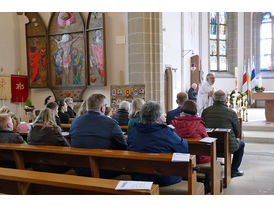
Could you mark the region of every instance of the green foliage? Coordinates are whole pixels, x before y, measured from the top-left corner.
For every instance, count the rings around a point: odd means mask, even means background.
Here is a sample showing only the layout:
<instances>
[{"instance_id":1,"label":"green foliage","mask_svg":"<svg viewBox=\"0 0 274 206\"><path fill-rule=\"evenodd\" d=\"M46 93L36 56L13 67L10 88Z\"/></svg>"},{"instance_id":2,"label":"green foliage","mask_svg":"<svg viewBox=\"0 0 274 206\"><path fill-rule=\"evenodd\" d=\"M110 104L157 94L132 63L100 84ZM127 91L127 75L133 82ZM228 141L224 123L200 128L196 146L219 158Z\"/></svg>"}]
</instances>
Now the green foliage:
<instances>
[{"instance_id":1,"label":"green foliage","mask_svg":"<svg viewBox=\"0 0 274 206\"><path fill-rule=\"evenodd\" d=\"M28 97L25 103L25 106L29 106L28 107L32 106L32 102L31 101Z\"/></svg>"}]
</instances>

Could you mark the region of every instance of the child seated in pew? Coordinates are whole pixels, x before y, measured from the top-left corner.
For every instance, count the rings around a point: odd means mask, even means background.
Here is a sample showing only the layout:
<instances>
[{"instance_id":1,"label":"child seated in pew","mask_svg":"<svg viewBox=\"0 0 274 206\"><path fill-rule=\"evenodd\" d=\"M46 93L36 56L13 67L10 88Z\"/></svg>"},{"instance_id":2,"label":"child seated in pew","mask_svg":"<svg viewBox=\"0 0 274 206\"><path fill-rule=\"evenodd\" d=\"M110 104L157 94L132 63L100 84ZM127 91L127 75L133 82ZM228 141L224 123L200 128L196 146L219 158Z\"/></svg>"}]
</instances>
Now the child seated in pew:
<instances>
[{"instance_id":1,"label":"child seated in pew","mask_svg":"<svg viewBox=\"0 0 274 206\"><path fill-rule=\"evenodd\" d=\"M15 113L11 112L9 108L6 106L2 106L0 109L0 114L5 113L9 114L12 120L13 126L13 130L15 130L15 129L20 122L16 116L15 117Z\"/></svg>"},{"instance_id":2,"label":"child seated in pew","mask_svg":"<svg viewBox=\"0 0 274 206\"><path fill-rule=\"evenodd\" d=\"M13 130L13 123L11 117L8 113L3 113L1 114L0 115L0 143L11 143L26 144L22 136L18 135L20 134L15 132ZM0 161L0 167L16 168L14 162L4 161Z\"/></svg>"},{"instance_id":3,"label":"child seated in pew","mask_svg":"<svg viewBox=\"0 0 274 206\"><path fill-rule=\"evenodd\" d=\"M61 132L61 128L56 124L52 111L48 108L44 108L40 113L36 119L31 126L31 128L28 134L27 140L28 144L33 145L38 145L59 146L65 146L69 147L70 146L66 139L63 136ZM60 173L64 173L70 169L70 168L59 166L52 166L41 164L34 164L33 163L32 168L37 171L49 172Z\"/></svg>"}]
</instances>

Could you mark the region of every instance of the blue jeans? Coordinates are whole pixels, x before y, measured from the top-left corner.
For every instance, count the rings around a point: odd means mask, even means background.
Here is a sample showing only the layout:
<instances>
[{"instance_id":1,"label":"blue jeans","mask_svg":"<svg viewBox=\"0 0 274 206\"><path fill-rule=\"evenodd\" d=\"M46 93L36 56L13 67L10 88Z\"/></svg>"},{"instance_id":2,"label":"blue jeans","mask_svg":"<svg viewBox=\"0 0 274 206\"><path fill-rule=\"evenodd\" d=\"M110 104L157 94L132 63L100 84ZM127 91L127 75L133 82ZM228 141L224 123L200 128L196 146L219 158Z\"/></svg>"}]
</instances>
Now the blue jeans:
<instances>
[{"instance_id":1,"label":"blue jeans","mask_svg":"<svg viewBox=\"0 0 274 206\"><path fill-rule=\"evenodd\" d=\"M233 154L232 167L231 166L232 173L234 172L238 172L238 170L242 161L242 159L243 157L245 144L243 140L240 140L240 145L237 151L236 150Z\"/></svg>"}]
</instances>

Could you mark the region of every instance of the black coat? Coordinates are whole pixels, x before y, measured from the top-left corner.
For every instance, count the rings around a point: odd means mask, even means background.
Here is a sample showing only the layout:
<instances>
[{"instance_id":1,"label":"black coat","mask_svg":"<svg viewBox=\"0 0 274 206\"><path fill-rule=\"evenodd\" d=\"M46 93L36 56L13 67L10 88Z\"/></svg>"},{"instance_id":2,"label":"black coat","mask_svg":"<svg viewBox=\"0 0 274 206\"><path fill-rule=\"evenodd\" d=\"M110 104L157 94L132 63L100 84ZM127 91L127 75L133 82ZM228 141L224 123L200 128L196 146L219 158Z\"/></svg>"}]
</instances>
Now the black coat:
<instances>
[{"instance_id":1,"label":"black coat","mask_svg":"<svg viewBox=\"0 0 274 206\"><path fill-rule=\"evenodd\" d=\"M188 92L188 99L191 100L197 100L197 92L192 88L190 88Z\"/></svg>"},{"instance_id":2,"label":"black coat","mask_svg":"<svg viewBox=\"0 0 274 206\"><path fill-rule=\"evenodd\" d=\"M62 124L68 124L69 122L69 115L67 113L59 112L58 111L58 115L60 120Z\"/></svg>"},{"instance_id":3,"label":"black coat","mask_svg":"<svg viewBox=\"0 0 274 206\"><path fill-rule=\"evenodd\" d=\"M112 118L116 120L118 122L119 126L128 126L129 117L128 119L129 114L127 110L123 109L118 109L116 113L114 114Z\"/></svg>"},{"instance_id":4,"label":"black coat","mask_svg":"<svg viewBox=\"0 0 274 206\"><path fill-rule=\"evenodd\" d=\"M69 118L75 118L76 116L76 114L70 106L67 107L67 112L66 112L69 116Z\"/></svg>"}]
</instances>

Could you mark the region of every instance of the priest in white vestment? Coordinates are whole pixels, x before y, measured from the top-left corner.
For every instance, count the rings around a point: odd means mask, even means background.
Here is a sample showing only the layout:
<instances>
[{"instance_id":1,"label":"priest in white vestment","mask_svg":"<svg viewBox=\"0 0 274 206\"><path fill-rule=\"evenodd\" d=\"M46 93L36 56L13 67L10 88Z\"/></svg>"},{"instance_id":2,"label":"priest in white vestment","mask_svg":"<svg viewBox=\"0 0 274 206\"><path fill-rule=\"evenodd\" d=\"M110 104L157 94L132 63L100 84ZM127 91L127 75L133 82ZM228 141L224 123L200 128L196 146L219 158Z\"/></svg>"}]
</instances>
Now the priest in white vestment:
<instances>
[{"instance_id":1,"label":"priest in white vestment","mask_svg":"<svg viewBox=\"0 0 274 206\"><path fill-rule=\"evenodd\" d=\"M212 73L208 73L206 77L206 81L204 82L200 85L197 97L197 103L198 115L201 116L202 111L206 108L212 105L213 105L213 101L212 97L214 92L215 92L215 87L214 89L213 85L215 82L215 75Z\"/></svg>"}]
</instances>

